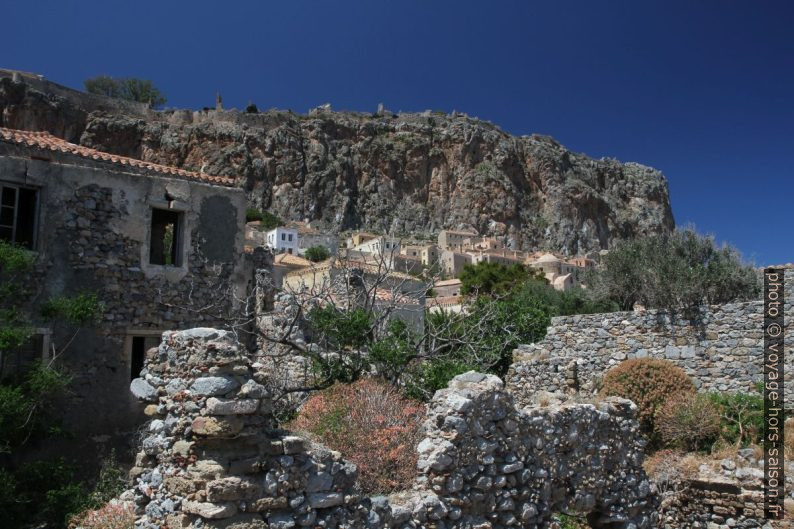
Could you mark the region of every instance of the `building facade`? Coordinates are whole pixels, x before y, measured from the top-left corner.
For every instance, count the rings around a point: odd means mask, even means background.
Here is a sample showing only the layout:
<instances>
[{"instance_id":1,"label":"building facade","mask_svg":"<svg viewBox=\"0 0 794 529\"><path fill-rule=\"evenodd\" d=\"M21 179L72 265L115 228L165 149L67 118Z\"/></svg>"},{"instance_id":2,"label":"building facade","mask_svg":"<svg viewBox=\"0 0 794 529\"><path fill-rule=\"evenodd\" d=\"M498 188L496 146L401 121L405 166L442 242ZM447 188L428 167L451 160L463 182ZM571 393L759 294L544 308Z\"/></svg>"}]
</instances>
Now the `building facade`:
<instances>
[{"instance_id":1,"label":"building facade","mask_svg":"<svg viewBox=\"0 0 794 529\"><path fill-rule=\"evenodd\" d=\"M252 275L251 265L243 256L246 198L230 178L214 177L118 156L74 145L46 133L0 129L0 195L2 199L0 239L21 245L35 253L36 262L27 283L36 291L24 305L34 320L44 299L93 292L103 307L98 322L80 329L73 344L59 356L59 362L72 376L71 388L61 409L65 428L81 434L102 434L102 438L128 434L141 422L141 409L129 393L130 381L138 376L147 348L157 345L164 330L221 325L221 315L231 312L234 298L246 297ZM48 360L54 351L65 345L74 330L42 320L35 321L38 330L28 354ZM15 368L24 369L27 362L18 356ZM87 451L89 435L80 435Z\"/></svg>"},{"instance_id":2,"label":"building facade","mask_svg":"<svg viewBox=\"0 0 794 529\"><path fill-rule=\"evenodd\" d=\"M267 232L266 241L268 246L276 253L285 253L297 255L299 247L299 235L297 229L285 227L278 227Z\"/></svg>"},{"instance_id":3,"label":"building facade","mask_svg":"<svg viewBox=\"0 0 794 529\"><path fill-rule=\"evenodd\" d=\"M478 236L476 232L470 231L446 230L440 230L438 237L438 246L441 250L456 251L460 252L481 240Z\"/></svg>"}]
</instances>

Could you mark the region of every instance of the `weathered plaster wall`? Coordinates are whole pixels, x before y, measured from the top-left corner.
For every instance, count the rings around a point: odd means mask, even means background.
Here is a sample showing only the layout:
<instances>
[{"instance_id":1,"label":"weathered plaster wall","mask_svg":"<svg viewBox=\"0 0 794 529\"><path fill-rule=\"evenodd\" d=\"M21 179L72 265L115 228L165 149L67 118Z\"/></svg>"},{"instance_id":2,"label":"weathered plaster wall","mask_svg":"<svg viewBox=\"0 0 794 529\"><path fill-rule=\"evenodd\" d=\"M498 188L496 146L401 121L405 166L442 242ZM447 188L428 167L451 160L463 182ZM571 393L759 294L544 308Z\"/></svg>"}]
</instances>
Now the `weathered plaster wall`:
<instances>
[{"instance_id":1,"label":"weathered plaster wall","mask_svg":"<svg viewBox=\"0 0 794 529\"><path fill-rule=\"evenodd\" d=\"M141 422L139 407L128 395L130 377L130 358L124 346L125 337L138 331L153 331L219 323L218 316L229 308L229 287L242 296L252 275L242 255L245 199L240 190L157 176L119 166L0 143L0 180L39 188L40 202L38 216L37 269L29 283L38 291L31 312L37 313L35 304L52 296L72 295L85 290L97 293L105 309L99 324L82 330L61 359L74 381L64 411L64 426L88 439L93 434L106 436L127 431ZM151 207L168 208L167 193L172 199L171 207L184 213L183 266L162 266L148 264ZM63 346L70 335L68 329L56 327L52 343Z\"/></svg>"},{"instance_id":2,"label":"weathered plaster wall","mask_svg":"<svg viewBox=\"0 0 794 529\"><path fill-rule=\"evenodd\" d=\"M265 386L260 384L265 374L256 372L227 331L199 329L165 333L162 344L148 356L145 376L132 382L131 391L148 404L152 419L133 472L135 487L120 498L136 504L139 527L268 528L324 527L329 528L546 528L553 511L572 510L589 513L594 528L651 528L657 516L649 482L642 469L643 443L635 417L636 408L627 400L613 399L597 404L518 410L497 377L471 372L457 377L430 402L419 450L417 476L413 489L388 496L365 497L356 487L356 468L337 454L275 426L272 414L272 402Z\"/></svg>"},{"instance_id":3,"label":"weathered plaster wall","mask_svg":"<svg viewBox=\"0 0 794 529\"><path fill-rule=\"evenodd\" d=\"M529 403L537 390L569 393L578 392L593 393L597 390L604 373L625 359L645 357L662 358L675 362L689 374L700 389L726 391L753 391L756 383L763 379L763 303L759 301L712 306L702 312L702 321L694 324L687 320L671 318L656 311L607 313L553 318L545 339L535 344L520 346L514 353L514 362L506 378L508 387L522 404ZM785 273L786 287L785 319L786 355L786 403L794 405L794 360L789 352L794 339L794 269L787 269Z\"/></svg>"}]
</instances>

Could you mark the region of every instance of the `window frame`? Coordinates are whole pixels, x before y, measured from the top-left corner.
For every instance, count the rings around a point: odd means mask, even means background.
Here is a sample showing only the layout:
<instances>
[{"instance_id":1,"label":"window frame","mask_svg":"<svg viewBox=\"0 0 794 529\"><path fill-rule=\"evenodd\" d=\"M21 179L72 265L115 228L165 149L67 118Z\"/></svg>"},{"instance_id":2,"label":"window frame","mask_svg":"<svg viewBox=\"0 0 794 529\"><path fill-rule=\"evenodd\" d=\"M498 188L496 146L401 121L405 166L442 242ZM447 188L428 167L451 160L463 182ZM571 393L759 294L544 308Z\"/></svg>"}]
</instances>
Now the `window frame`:
<instances>
[{"instance_id":1,"label":"window frame","mask_svg":"<svg viewBox=\"0 0 794 529\"><path fill-rule=\"evenodd\" d=\"M39 218L41 199L41 188L37 186L25 185L4 180L0 180L0 210L6 207L10 207L2 204L2 193L4 188L11 188L15 190L15 202L13 206L13 217L11 226L3 225L1 227L10 227L12 231L10 242L16 244L20 244L16 239L16 234L18 227L18 222L20 189L32 191L35 195L35 201L32 215L33 219L32 234L30 245L27 249L33 251L37 250L38 244Z\"/></svg>"},{"instance_id":2,"label":"window frame","mask_svg":"<svg viewBox=\"0 0 794 529\"><path fill-rule=\"evenodd\" d=\"M184 255L186 232L186 212L180 209L164 207L156 204L150 204L149 209L148 236L147 239L148 244L146 260L147 266L179 269L186 267L186 256ZM174 261L170 264L152 262L153 229L154 225L154 212L157 210L171 213L176 216L176 220L174 230Z\"/></svg>"},{"instance_id":3,"label":"window frame","mask_svg":"<svg viewBox=\"0 0 794 529\"><path fill-rule=\"evenodd\" d=\"M52 329L48 328L31 328L30 340L40 336L42 341L41 348L40 359L42 363L45 363L52 358L50 354L50 351L52 339ZM0 375L4 374L2 372L4 360L2 351L0 351ZM12 376L17 376L25 374L22 371L18 371L8 375ZM19 366L16 368L19 370Z\"/></svg>"}]
</instances>

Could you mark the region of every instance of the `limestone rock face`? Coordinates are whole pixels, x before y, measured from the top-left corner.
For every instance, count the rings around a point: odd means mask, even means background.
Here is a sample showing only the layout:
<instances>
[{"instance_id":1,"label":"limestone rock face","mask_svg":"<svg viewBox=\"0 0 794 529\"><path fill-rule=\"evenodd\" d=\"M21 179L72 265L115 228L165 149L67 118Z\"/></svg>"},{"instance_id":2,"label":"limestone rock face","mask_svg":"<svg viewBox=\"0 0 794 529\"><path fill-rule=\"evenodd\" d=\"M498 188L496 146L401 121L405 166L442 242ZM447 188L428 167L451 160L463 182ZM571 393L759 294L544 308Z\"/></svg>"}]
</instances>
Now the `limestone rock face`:
<instances>
[{"instance_id":1,"label":"limestone rock face","mask_svg":"<svg viewBox=\"0 0 794 529\"><path fill-rule=\"evenodd\" d=\"M484 234L506 237L514 249L546 248L567 253L581 253L606 248L617 240L670 231L674 226L666 179L659 171L642 165L607 159L596 160L570 151L546 136L511 136L491 124L456 114L420 113L395 115L384 111L374 115L325 110L305 116L279 110L250 115L233 111L136 111L120 105L116 112L81 97L46 97L32 87L0 78L0 126L47 130L81 144L105 151L217 175L235 176L247 193L251 206L270 210L286 220L309 219L334 230L363 228L432 237L442 228L473 228Z\"/></svg>"}]
</instances>

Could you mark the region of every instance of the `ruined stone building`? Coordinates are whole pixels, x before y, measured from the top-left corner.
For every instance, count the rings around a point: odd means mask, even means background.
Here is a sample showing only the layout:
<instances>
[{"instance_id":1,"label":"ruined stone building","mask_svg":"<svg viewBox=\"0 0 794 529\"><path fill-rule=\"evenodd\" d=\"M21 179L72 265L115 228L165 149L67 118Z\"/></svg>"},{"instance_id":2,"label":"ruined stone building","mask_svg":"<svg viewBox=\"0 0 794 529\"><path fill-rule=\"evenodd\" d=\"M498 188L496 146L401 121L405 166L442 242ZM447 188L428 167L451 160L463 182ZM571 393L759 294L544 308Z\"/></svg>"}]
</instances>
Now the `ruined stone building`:
<instances>
[{"instance_id":1,"label":"ruined stone building","mask_svg":"<svg viewBox=\"0 0 794 529\"><path fill-rule=\"evenodd\" d=\"M231 178L211 176L122 157L75 145L44 132L30 132L0 128L0 239L14 242L35 252L38 258L29 284L35 292L27 309L36 318L39 305L48 298L95 292L104 308L97 324L83 329L59 360L74 379L64 407L64 426L86 439L91 435L126 434L142 421L129 389L130 381L139 375L147 348L158 345L162 331L220 324L234 304L233 299L245 297L253 274L251 260L244 257L245 196ZM47 359L66 342L74 331L36 321L36 335L30 345L2 362L5 376L13 375L38 358Z\"/></svg>"}]
</instances>

